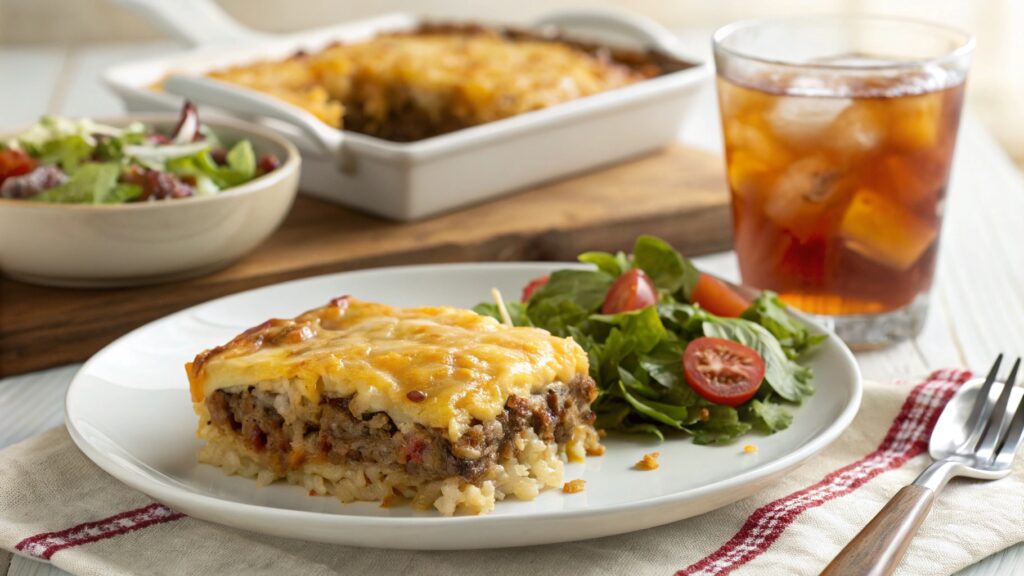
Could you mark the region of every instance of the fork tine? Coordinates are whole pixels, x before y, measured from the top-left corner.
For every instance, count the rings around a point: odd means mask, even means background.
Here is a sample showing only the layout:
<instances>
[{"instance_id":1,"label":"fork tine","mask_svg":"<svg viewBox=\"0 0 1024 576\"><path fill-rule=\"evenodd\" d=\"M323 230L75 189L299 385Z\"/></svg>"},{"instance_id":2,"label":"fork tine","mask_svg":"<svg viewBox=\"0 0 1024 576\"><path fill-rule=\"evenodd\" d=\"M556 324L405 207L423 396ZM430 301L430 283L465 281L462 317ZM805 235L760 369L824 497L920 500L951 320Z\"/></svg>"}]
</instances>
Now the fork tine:
<instances>
[{"instance_id":1,"label":"fork tine","mask_svg":"<svg viewBox=\"0 0 1024 576\"><path fill-rule=\"evenodd\" d=\"M1024 431L1024 395L1022 395L1014 414L1013 418L1008 428L1005 439L997 454L996 460L996 464L1009 466L1011 464L1016 452L1020 445ZM1007 382L1007 386L1015 386L1016 369L1014 370ZM1020 364L1020 358L1016 363Z\"/></svg>"},{"instance_id":2,"label":"fork tine","mask_svg":"<svg viewBox=\"0 0 1024 576\"><path fill-rule=\"evenodd\" d=\"M983 433L991 411L991 406L988 400L991 388L997 376L1004 355L1000 353L997 357L979 391L966 424L970 432L967 438L961 446L970 448L975 446Z\"/></svg>"},{"instance_id":3,"label":"fork tine","mask_svg":"<svg viewBox=\"0 0 1024 576\"><path fill-rule=\"evenodd\" d=\"M979 459L986 461L993 455L1002 431L1003 424L1007 419L1007 408L1021 362L1019 357L1015 362L992 411L985 434L978 446L976 453Z\"/></svg>"}]
</instances>

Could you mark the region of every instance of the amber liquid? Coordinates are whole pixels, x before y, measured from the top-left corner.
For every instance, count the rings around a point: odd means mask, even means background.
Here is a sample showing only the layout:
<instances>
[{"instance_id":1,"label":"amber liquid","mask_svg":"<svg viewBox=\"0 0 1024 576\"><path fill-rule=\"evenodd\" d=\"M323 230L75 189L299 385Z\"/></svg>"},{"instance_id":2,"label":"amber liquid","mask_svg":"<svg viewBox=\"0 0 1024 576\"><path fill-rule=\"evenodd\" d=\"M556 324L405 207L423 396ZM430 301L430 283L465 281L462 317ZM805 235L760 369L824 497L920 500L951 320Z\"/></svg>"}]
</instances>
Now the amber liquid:
<instances>
[{"instance_id":1,"label":"amber liquid","mask_svg":"<svg viewBox=\"0 0 1024 576\"><path fill-rule=\"evenodd\" d=\"M783 86L748 88L719 77L718 84L734 219L735 244L744 283L778 292L785 301L807 312L829 315L874 314L901 309L930 288L935 265L943 207L963 96L963 84L932 92L877 90L869 84L848 98L794 95Z\"/></svg>"}]
</instances>

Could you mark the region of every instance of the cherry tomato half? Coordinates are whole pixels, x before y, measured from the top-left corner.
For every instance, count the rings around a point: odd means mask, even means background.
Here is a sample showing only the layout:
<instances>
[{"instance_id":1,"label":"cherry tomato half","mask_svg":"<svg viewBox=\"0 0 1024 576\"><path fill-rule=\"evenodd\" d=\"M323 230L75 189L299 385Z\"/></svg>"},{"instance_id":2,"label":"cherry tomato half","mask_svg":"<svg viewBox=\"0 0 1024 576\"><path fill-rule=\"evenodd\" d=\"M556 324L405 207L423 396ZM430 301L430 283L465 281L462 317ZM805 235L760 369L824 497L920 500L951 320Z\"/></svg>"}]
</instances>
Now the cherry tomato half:
<instances>
[{"instance_id":1,"label":"cherry tomato half","mask_svg":"<svg viewBox=\"0 0 1024 576\"><path fill-rule=\"evenodd\" d=\"M13 149L9 149L0 151L0 184L7 178L23 175L33 171L36 166L36 162L28 154L21 150Z\"/></svg>"},{"instance_id":2,"label":"cherry tomato half","mask_svg":"<svg viewBox=\"0 0 1024 576\"><path fill-rule=\"evenodd\" d=\"M537 290L543 286L549 281L550 277L548 274L531 280L524 288L521 297L521 302L527 302Z\"/></svg>"},{"instance_id":3,"label":"cherry tomato half","mask_svg":"<svg viewBox=\"0 0 1024 576\"><path fill-rule=\"evenodd\" d=\"M765 375L765 367L763 359L754 349L739 343L724 339L709 337L701 337L690 342L685 349L682 362L686 381L699 395L711 402L736 407L750 399L757 391Z\"/></svg>"},{"instance_id":4,"label":"cherry tomato half","mask_svg":"<svg viewBox=\"0 0 1024 576\"><path fill-rule=\"evenodd\" d=\"M721 280L710 275L701 273L691 296L691 300L713 314L724 317L738 317L749 307L750 303Z\"/></svg>"},{"instance_id":5,"label":"cherry tomato half","mask_svg":"<svg viewBox=\"0 0 1024 576\"><path fill-rule=\"evenodd\" d=\"M657 303L658 297L654 283L646 273L639 269L634 268L620 276L611 286L602 305L602 314L615 314L644 308Z\"/></svg>"}]
</instances>

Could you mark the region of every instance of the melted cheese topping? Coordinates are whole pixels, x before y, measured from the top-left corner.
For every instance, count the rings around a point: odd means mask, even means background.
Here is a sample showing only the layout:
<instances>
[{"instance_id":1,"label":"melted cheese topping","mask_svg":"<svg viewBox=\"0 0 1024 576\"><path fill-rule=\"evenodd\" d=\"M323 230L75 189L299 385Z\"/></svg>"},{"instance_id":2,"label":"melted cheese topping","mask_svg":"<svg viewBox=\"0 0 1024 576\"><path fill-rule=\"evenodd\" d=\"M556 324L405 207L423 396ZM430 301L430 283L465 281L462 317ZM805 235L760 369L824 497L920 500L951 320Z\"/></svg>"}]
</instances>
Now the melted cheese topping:
<instances>
[{"instance_id":1,"label":"melted cheese topping","mask_svg":"<svg viewBox=\"0 0 1024 576\"><path fill-rule=\"evenodd\" d=\"M319 52L276 61L260 61L228 69L209 72L209 76L275 96L303 108L331 126L342 127L347 107L358 106L360 115L379 122L387 121L394 109L413 105L435 121L447 114L469 126L484 123L627 85L644 79L645 75L627 66L558 41L507 38L493 32L444 32L383 35L361 42L332 45ZM411 94L411 101L398 96Z\"/></svg>"},{"instance_id":2,"label":"melted cheese topping","mask_svg":"<svg viewBox=\"0 0 1024 576\"><path fill-rule=\"evenodd\" d=\"M218 389L252 385L280 391L283 384L290 392L317 404L322 394L353 397L349 405L355 414L385 411L397 424L417 423L447 430L454 441L473 420L491 421L501 413L509 395L527 396L554 382L566 382L588 374L588 359L582 348L570 338L558 338L541 329L505 326L493 319L468 310L444 307L398 308L344 297L290 320L272 320L246 331L226 345L202 352L186 367L195 404Z\"/></svg>"}]
</instances>

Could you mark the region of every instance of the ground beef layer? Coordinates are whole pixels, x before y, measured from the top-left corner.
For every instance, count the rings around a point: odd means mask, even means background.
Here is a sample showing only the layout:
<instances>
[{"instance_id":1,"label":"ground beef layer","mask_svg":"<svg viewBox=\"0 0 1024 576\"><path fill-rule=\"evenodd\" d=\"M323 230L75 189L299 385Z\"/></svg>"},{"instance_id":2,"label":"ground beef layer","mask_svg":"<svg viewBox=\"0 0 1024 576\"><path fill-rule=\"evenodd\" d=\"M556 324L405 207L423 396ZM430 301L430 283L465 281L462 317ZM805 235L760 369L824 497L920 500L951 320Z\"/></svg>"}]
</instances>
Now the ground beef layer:
<instances>
[{"instance_id":1,"label":"ground beef layer","mask_svg":"<svg viewBox=\"0 0 1024 576\"><path fill-rule=\"evenodd\" d=\"M528 397L510 396L502 413L492 422L476 422L454 443L449 440L446 430L415 426L400 430L386 413L352 414L347 397L324 397L318 405L292 406L285 395L262 391L254 387L216 391L204 400L211 419L208 424L236 436L279 476L308 462L328 462L332 464L371 463L402 469L410 475L428 481L457 477L476 484L500 461L515 458L520 432L529 431L545 443L565 446L580 425L590 426L595 419L589 405L596 395L596 386L590 377L580 377L569 383L555 383Z\"/></svg>"}]
</instances>

